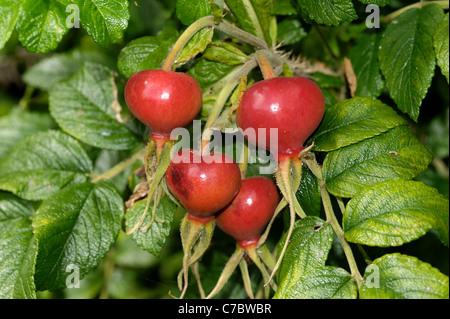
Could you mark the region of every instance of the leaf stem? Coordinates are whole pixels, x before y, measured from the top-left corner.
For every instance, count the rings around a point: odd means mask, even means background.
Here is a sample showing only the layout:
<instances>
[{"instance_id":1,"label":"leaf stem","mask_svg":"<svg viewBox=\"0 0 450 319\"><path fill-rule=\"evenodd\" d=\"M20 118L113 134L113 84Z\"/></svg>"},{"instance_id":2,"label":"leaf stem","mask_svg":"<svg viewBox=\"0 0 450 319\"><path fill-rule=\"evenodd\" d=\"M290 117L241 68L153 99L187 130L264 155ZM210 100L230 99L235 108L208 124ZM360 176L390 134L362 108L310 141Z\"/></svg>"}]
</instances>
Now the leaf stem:
<instances>
[{"instance_id":1,"label":"leaf stem","mask_svg":"<svg viewBox=\"0 0 450 319\"><path fill-rule=\"evenodd\" d=\"M260 38L253 35L241 29L230 24L225 21L221 21L216 27L219 31L221 31L242 41L252 45L260 49L268 49L268 46L266 42Z\"/></svg>"},{"instance_id":2,"label":"leaf stem","mask_svg":"<svg viewBox=\"0 0 450 319\"><path fill-rule=\"evenodd\" d=\"M208 142L210 138L211 134L211 127L219 116L226 102L233 92L236 87L240 82L242 76L246 76L249 72L257 66L256 58L252 58L245 63L240 69L240 70L233 75L225 85L220 92L208 117L204 130L202 140L202 150Z\"/></svg>"},{"instance_id":3,"label":"leaf stem","mask_svg":"<svg viewBox=\"0 0 450 319\"><path fill-rule=\"evenodd\" d=\"M167 56L161 68L163 70L167 71L172 70L176 59L181 51L193 36L198 32L204 28L209 27L213 27L215 23L214 22L214 16L207 16L199 19L190 25L182 34L178 39Z\"/></svg>"},{"instance_id":4,"label":"leaf stem","mask_svg":"<svg viewBox=\"0 0 450 319\"><path fill-rule=\"evenodd\" d=\"M228 261L223 270L214 288L206 298L206 299L210 299L214 297L223 287L225 285L235 269L239 264L244 255L244 249L242 248L238 245L235 246L237 246L235 251Z\"/></svg>"},{"instance_id":5,"label":"leaf stem","mask_svg":"<svg viewBox=\"0 0 450 319\"><path fill-rule=\"evenodd\" d=\"M173 70L176 59L181 51L195 34L204 28L214 28L238 39L262 49L267 49L268 47L266 42L243 30L223 21L216 25L214 16L206 16L197 20L188 27L181 35L176 42L167 56L161 68L161 69L166 71Z\"/></svg>"},{"instance_id":6,"label":"leaf stem","mask_svg":"<svg viewBox=\"0 0 450 319\"><path fill-rule=\"evenodd\" d=\"M449 2L450 1L447 0L443 1L429 1L425 2L421 1L415 3L404 7L397 10L393 12L381 19L381 23L388 23L390 22L402 14L406 11L410 9L423 7L425 5L432 4L436 4L440 6L444 9L448 9L449 7Z\"/></svg>"},{"instance_id":7,"label":"leaf stem","mask_svg":"<svg viewBox=\"0 0 450 319\"><path fill-rule=\"evenodd\" d=\"M257 50L255 54L258 64L265 80L276 77L273 67L268 58L265 50Z\"/></svg>"},{"instance_id":8,"label":"leaf stem","mask_svg":"<svg viewBox=\"0 0 450 319\"><path fill-rule=\"evenodd\" d=\"M320 186L320 190L326 216L328 222L332 227L334 231L337 236L346 256L350 269L352 277L356 280L359 289L363 281L363 279L359 271L351 248L345 238L344 232L339 223L335 215L332 205L330 195L326 189L326 185L322 175L322 171L315 159L309 156L305 156L303 159L306 164L313 174L318 178Z\"/></svg>"},{"instance_id":9,"label":"leaf stem","mask_svg":"<svg viewBox=\"0 0 450 319\"><path fill-rule=\"evenodd\" d=\"M102 180L105 179L110 179L121 173L123 171L135 163L135 161L139 159L143 159L144 152L144 148L137 152L126 159L122 161L113 167L109 170L101 174L96 176L92 176L92 183L97 183Z\"/></svg>"}]
</instances>

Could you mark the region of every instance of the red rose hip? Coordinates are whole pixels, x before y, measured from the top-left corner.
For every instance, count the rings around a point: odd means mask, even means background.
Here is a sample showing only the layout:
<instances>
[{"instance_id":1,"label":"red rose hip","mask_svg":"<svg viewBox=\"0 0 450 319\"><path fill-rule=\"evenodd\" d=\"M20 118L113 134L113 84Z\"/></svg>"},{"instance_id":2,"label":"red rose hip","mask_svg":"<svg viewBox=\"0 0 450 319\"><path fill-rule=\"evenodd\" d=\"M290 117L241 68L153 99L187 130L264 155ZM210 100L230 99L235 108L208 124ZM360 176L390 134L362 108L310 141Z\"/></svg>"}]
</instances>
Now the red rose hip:
<instances>
[{"instance_id":1,"label":"red rose hip","mask_svg":"<svg viewBox=\"0 0 450 319\"><path fill-rule=\"evenodd\" d=\"M138 120L150 128L152 134L163 135L169 135L172 130L178 127L183 127L192 121L199 112L202 104L202 92L200 87L196 80L191 76L187 74L178 72L157 69L153 70L146 70L135 73L128 81L125 88L125 100L130 110Z\"/></svg>"},{"instance_id":2,"label":"red rose hip","mask_svg":"<svg viewBox=\"0 0 450 319\"><path fill-rule=\"evenodd\" d=\"M218 227L238 241L239 245L243 247L257 243L260 237L262 232L272 217L279 202L279 196L277 187L272 181L265 177L258 176L244 179L241 183L241 186L238 193L231 203L218 214L216 221Z\"/></svg>"},{"instance_id":3,"label":"red rose hip","mask_svg":"<svg viewBox=\"0 0 450 319\"><path fill-rule=\"evenodd\" d=\"M238 166L230 156L221 153L203 154L193 150L181 150L173 159L166 172L166 181L169 188L173 195L178 198L183 205L187 210L190 216L200 219L208 219L231 202L237 193L241 183L241 174Z\"/></svg>"},{"instance_id":4,"label":"red rose hip","mask_svg":"<svg viewBox=\"0 0 450 319\"><path fill-rule=\"evenodd\" d=\"M277 77L261 81L253 85L246 90L238 107L236 120L239 127L244 130L251 128L257 132L258 128L266 128L266 136L256 136L247 135L249 142L271 150L274 145L270 145L270 128L276 128L278 132L278 154L273 155L297 156L304 149L303 145L309 136L317 129L323 118L325 107L324 97L319 87L312 81L303 77Z\"/></svg>"}]
</instances>

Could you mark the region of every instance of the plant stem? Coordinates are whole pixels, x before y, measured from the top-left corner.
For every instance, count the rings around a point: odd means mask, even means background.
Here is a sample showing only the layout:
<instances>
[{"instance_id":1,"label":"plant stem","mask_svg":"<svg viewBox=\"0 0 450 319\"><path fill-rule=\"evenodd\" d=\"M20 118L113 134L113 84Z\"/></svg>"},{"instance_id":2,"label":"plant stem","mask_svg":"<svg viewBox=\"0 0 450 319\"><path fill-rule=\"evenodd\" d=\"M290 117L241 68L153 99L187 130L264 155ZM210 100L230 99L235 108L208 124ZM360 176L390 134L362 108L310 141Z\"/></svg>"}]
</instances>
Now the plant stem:
<instances>
[{"instance_id":1,"label":"plant stem","mask_svg":"<svg viewBox=\"0 0 450 319\"><path fill-rule=\"evenodd\" d=\"M207 120L204 130L202 140L202 150L209 141L211 134L211 127L219 116L226 102L231 95L243 76L246 76L251 70L257 66L256 58L252 58L243 65L240 70L233 75L225 85L220 92L210 113Z\"/></svg>"},{"instance_id":2,"label":"plant stem","mask_svg":"<svg viewBox=\"0 0 450 319\"><path fill-rule=\"evenodd\" d=\"M245 260L246 259L241 259L239 265L241 272L244 285L244 287L250 299L254 299L254 295L252 291L251 282L250 276L249 275L247 263Z\"/></svg>"},{"instance_id":3,"label":"plant stem","mask_svg":"<svg viewBox=\"0 0 450 319\"><path fill-rule=\"evenodd\" d=\"M363 281L363 279L359 271L351 248L345 238L343 229L341 227L335 215L332 205L331 201L330 196L326 188L325 182L322 175L322 171L320 167L314 159L310 157L306 157L302 160L304 160L306 164L313 174L318 178L320 186L320 190L326 216L328 222L332 227L334 231L337 236L346 256L350 269L352 277L356 280L359 289Z\"/></svg>"},{"instance_id":4,"label":"plant stem","mask_svg":"<svg viewBox=\"0 0 450 319\"><path fill-rule=\"evenodd\" d=\"M97 183L101 180L106 179L110 179L121 173L123 171L132 165L133 165L136 160L141 159L144 154L144 149L142 149L137 152L123 161L119 163L106 172L100 175L94 176L93 175L92 182L93 183Z\"/></svg>"},{"instance_id":5,"label":"plant stem","mask_svg":"<svg viewBox=\"0 0 450 319\"><path fill-rule=\"evenodd\" d=\"M294 200L295 195L292 188L291 169L291 160L288 156L284 158L279 160L278 166L276 174L277 183L284 197L289 205L290 221L289 227L286 238L285 243L283 247L276 263L268 280L265 284L266 287L270 283L277 271L280 266L290 240L291 235L292 235L295 223L295 216L296 214Z\"/></svg>"},{"instance_id":6,"label":"plant stem","mask_svg":"<svg viewBox=\"0 0 450 319\"><path fill-rule=\"evenodd\" d=\"M217 29L221 31L242 41L252 45L260 49L268 49L268 46L266 42L260 38L253 35L245 31L230 24L225 21L221 21L216 27Z\"/></svg>"},{"instance_id":7,"label":"plant stem","mask_svg":"<svg viewBox=\"0 0 450 319\"><path fill-rule=\"evenodd\" d=\"M390 22L402 14L406 11L413 8L419 8L432 3L436 4L440 6L444 9L448 9L449 7L449 2L450 1L447 0L443 1L429 1L425 2L421 1L415 3L404 7L393 12L381 19L381 23L388 23Z\"/></svg>"},{"instance_id":8,"label":"plant stem","mask_svg":"<svg viewBox=\"0 0 450 319\"><path fill-rule=\"evenodd\" d=\"M239 264L244 255L244 251L238 244L237 247L235 251L228 261L223 270L214 288L206 298L206 299L210 299L214 297L223 287L225 285L235 269Z\"/></svg>"},{"instance_id":9,"label":"plant stem","mask_svg":"<svg viewBox=\"0 0 450 319\"><path fill-rule=\"evenodd\" d=\"M178 39L167 56L161 68L163 70L169 71L173 69L173 65L178 56L181 51L193 36L198 32L204 28L209 27L213 27L215 23L214 22L214 16L207 16L199 19L190 25L182 34Z\"/></svg>"},{"instance_id":10,"label":"plant stem","mask_svg":"<svg viewBox=\"0 0 450 319\"><path fill-rule=\"evenodd\" d=\"M272 78L276 76L272 66L266 54L265 50L259 50L255 53L256 59L257 61L262 73L265 80Z\"/></svg>"},{"instance_id":11,"label":"plant stem","mask_svg":"<svg viewBox=\"0 0 450 319\"><path fill-rule=\"evenodd\" d=\"M215 20L213 16L207 16L199 19L193 23L182 33L167 56L161 68L163 70L168 71L174 69L174 64L178 56L181 51L195 34L204 28L215 28L244 42L251 44L258 48L264 49L268 49L267 43L261 39L256 37L253 35L222 20L218 25L215 24Z\"/></svg>"}]
</instances>

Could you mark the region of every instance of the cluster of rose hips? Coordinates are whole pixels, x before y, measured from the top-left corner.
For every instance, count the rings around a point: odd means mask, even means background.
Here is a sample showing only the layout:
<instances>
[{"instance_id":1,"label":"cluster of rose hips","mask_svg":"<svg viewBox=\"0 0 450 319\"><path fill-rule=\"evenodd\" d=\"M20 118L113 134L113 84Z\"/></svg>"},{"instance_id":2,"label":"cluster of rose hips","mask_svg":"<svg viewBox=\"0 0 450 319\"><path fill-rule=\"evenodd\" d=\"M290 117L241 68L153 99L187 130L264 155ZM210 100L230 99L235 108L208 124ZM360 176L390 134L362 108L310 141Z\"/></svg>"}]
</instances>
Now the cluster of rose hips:
<instances>
[{"instance_id":1,"label":"cluster of rose hips","mask_svg":"<svg viewBox=\"0 0 450 319\"><path fill-rule=\"evenodd\" d=\"M145 161L147 177L154 187L150 187L149 197L155 193L159 183L165 183L167 191L183 205L187 212L181 224L181 234L184 252L183 269L179 277L179 285L183 296L187 287L187 269L199 260L209 245L215 224L238 242L236 252L225 267L224 272L216 287L207 297L213 297L218 291L246 253L261 270L265 279L270 281L265 266L274 271L274 262L259 258L257 250L262 245L260 241L262 233L274 215L280 202L279 189L272 180L261 176L247 178L235 161L225 154L201 150L182 150L163 166L163 154L167 145L171 145L170 134L173 129L187 125L196 117L202 107L202 90L194 78L184 73L161 69L141 71L135 74L128 81L125 90L126 103L133 114L150 129L150 141ZM256 83L245 90L236 112L236 123L242 130L264 128L270 133L270 128L278 128L278 154L274 154L278 162L276 179L285 198L292 198L292 188L286 185L290 183L291 165L299 162L299 155L304 149L304 143L321 122L324 112L324 97L316 84L305 77L274 77ZM248 142L271 150L270 134L262 138L257 136ZM292 200L287 200L292 207ZM163 171L158 174L158 169ZM247 291L251 297L251 291Z\"/></svg>"}]
</instances>

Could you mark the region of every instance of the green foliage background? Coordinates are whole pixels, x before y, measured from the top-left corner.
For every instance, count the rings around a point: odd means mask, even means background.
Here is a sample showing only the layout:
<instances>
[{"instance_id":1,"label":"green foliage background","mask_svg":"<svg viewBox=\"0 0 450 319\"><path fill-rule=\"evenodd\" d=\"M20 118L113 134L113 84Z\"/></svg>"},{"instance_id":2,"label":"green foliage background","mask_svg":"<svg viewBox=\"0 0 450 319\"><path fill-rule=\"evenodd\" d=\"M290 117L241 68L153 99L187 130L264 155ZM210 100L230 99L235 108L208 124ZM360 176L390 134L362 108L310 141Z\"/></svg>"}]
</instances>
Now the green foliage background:
<instances>
[{"instance_id":1,"label":"green foliage background","mask_svg":"<svg viewBox=\"0 0 450 319\"><path fill-rule=\"evenodd\" d=\"M168 292L178 293L176 278L182 266L182 251L178 229L184 212L167 199L158 208L158 215L171 223L151 227L151 235L126 236L122 230L126 201L140 180L134 173L140 166L138 161L107 181L94 180L132 155L141 152L149 132L130 115L123 99L123 89L128 77L137 71L159 67L182 31L194 21L213 12L221 14L222 1L92 0L2 0L0 6L0 187L0 298L169 298ZM404 0L379 1L277 0L226 0L235 17L225 17L270 44L281 44L279 49L303 58L296 62L319 61L324 64L306 63L317 68L309 73L322 89L327 100L327 112L321 127L312 138L316 142L314 150L323 162L328 191L335 196L350 199L346 210L339 217L363 275L368 258L384 269L403 275L417 265L409 283L418 285L428 275L447 284L447 292L437 285L434 295L407 295L408 287L388 287L380 295L365 287L360 292L360 298L448 297L449 252L448 247L448 160L449 156L448 13L435 4L409 10L378 29L367 29L366 24L366 4L378 4L383 18L415 2ZM303 278L305 286L331 275L337 279L318 290L299 291L293 278L280 281L280 289L274 297L291 298L354 298L357 292L349 281L345 256L329 225L325 225L319 237L310 228L322 223L323 216L317 179L305 169L302 184L297 195L300 203L311 215L295 228L296 242L309 244L309 256L318 254L312 266L294 244L289 251L279 276L294 266L296 279ZM195 36L176 61L178 67L196 78L205 92L243 64L252 52L251 46L233 41L224 42L225 34L204 30ZM368 217L357 215L367 203L359 191L365 187L388 203L393 199L382 197L392 178L408 179L399 186L399 195L416 190L409 197L431 196L431 202L417 200L414 205L429 214L407 214L412 221L394 217L384 222L407 229L408 237L392 243L389 235L369 238L375 242L361 240L361 221ZM217 229L212 244L199 266L205 291L212 289L226 261L234 249L234 241ZM246 294L239 274L235 273L218 298L245 298ZM80 264L83 278L79 289L63 288L67 274L66 264ZM67 28L65 7L74 3L80 7L81 28ZM345 57L351 61L358 83L352 99L342 67ZM273 249L281 237L289 214L275 222L268 244ZM217 94L205 95L200 119L206 119ZM186 297L198 298L196 283L192 281ZM255 290L260 277L253 264L250 268ZM377 172L362 182L360 177L368 168ZM261 81L261 73L254 71L249 81ZM394 209L403 209L412 203L399 201ZM140 212L137 204L129 214L131 220ZM393 146L400 158L386 156ZM258 164L249 167L249 175L257 172ZM334 75L324 74L323 70L334 70ZM358 251L359 244L364 245L364 254ZM252 15L256 15L259 25L255 25Z\"/></svg>"}]
</instances>

